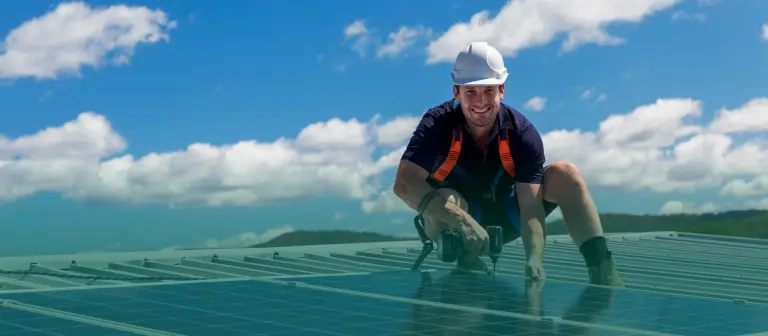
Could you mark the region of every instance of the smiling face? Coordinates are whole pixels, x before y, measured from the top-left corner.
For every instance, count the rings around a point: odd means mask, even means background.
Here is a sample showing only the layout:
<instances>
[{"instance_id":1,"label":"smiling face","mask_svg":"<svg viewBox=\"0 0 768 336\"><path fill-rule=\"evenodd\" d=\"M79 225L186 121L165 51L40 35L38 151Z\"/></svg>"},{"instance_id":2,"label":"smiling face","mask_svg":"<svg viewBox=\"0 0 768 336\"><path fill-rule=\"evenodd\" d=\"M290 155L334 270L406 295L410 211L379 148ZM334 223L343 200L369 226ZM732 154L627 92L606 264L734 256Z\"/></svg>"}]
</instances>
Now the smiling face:
<instances>
[{"instance_id":1,"label":"smiling face","mask_svg":"<svg viewBox=\"0 0 768 336\"><path fill-rule=\"evenodd\" d=\"M500 109L501 100L504 98L504 84L497 86L454 86L453 91L455 99L461 104L463 113L470 126L479 127L487 127L492 126L497 117Z\"/></svg>"}]
</instances>

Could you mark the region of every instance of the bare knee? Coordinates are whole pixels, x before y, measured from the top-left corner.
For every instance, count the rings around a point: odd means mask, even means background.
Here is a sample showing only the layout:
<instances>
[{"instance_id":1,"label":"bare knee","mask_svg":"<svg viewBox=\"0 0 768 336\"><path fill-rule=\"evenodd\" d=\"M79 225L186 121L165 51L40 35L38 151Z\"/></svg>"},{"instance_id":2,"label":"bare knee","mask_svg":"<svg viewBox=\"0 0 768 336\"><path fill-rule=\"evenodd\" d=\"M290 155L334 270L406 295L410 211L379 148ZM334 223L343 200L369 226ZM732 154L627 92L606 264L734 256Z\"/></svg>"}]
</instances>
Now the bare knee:
<instances>
[{"instance_id":1,"label":"bare knee","mask_svg":"<svg viewBox=\"0 0 768 336\"><path fill-rule=\"evenodd\" d=\"M560 204L563 199L568 199L575 195L586 191L587 187L585 179L575 164L565 161L558 161L548 166L544 175L544 196L548 201Z\"/></svg>"}]
</instances>

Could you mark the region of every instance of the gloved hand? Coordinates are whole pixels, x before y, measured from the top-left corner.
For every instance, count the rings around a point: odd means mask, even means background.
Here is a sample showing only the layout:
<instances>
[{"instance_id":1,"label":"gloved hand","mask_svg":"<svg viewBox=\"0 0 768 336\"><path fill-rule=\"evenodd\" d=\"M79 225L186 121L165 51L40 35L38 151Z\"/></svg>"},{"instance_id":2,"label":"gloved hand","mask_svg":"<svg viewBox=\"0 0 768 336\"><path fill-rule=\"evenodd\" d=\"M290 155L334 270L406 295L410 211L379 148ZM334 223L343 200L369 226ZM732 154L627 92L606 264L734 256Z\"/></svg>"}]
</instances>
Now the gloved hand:
<instances>
[{"instance_id":1,"label":"gloved hand","mask_svg":"<svg viewBox=\"0 0 768 336\"><path fill-rule=\"evenodd\" d=\"M489 254L489 237L488 233L470 214L463 210L459 200L450 195L445 205L445 209L447 213L446 220L453 226L457 228L460 232L464 249L462 257L471 259L483 255Z\"/></svg>"}]
</instances>

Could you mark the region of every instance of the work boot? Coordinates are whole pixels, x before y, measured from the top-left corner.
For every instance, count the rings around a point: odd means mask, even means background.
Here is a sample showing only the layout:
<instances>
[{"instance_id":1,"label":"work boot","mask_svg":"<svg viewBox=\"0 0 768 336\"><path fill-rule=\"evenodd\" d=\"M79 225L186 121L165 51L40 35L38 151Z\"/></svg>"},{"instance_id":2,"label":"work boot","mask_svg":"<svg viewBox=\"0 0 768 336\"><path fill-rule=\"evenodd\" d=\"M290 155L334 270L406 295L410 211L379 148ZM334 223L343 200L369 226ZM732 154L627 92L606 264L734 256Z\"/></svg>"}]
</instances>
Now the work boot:
<instances>
[{"instance_id":1,"label":"work boot","mask_svg":"<svg viewBox=\"0 0 768 336\"><path fill-rule=\"evenodd\" d=\"M474 257L476 258L466 259L459 258L457 261L457 268L462 270L473 271L478 271L487 273L488 271L487 265L485 263L480 257Z\"/></svg>"},{"instance_id":2,"label":"work boot","mask_svg":"<svg viewBox=\"0 0 768 336\"><path fill-rule=\"evenodd\" d=\"M626 287L620 278L614 261L611 259L610 254L598 267L591 267L588 269L589 273L589 284L608 286L621 288Z\"/></svg>"}]
</instances>

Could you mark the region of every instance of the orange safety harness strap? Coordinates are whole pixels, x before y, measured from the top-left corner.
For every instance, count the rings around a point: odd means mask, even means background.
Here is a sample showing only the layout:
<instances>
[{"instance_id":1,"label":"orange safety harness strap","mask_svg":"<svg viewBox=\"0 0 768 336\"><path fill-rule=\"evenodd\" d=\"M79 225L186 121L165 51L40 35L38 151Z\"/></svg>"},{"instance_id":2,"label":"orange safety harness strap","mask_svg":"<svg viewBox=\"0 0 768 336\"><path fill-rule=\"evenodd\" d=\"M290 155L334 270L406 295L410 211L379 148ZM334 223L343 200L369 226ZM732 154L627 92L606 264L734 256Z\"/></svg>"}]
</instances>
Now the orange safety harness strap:
<instances>
[{"instance_id":1,"label":"orange safety harness strap","mask_svg":"<svg viewBox=\"0 0 768 336\"><path fill-rule=\"evenodd\" d=\"M444 161L435 172L430 175L428 179L437 185L442 184L446 180L448 176L455 167L458 161L462 146L463 136L463 128L460 126L455 129L448 155ZM498 139L499 153L503 168L511 177L515 177L515 164L511 153L509 139L508 130L499 131Z\"/></svg>"},{"instance_id":2,"label":"orange safety harness strap","mask_svg":"<svg viewBox=\"0 0 768 336\"><path fill-rule=\"evenodd\" d=\"M439 183L443 183L448 176L457 164L462 147L463 137L462 127L457 127L454 133L448 155L444 161L441 165L431 176L432 179Z\"/></svg>"},{"instance_id":3,"label":"orange safety harness strap","mask_svg":"<svg viewBox=\"0 0 768 336\"><path fill-rule=\"evenodd\" d=\"M504 169L511 177L515 177L515 164L511 152L509 140L509 134L508 130L504 130L503 132L499 132L498 139L498 144L500 157L502 165Z\"/></svg>"}]
</instances>

